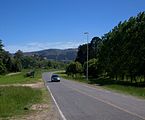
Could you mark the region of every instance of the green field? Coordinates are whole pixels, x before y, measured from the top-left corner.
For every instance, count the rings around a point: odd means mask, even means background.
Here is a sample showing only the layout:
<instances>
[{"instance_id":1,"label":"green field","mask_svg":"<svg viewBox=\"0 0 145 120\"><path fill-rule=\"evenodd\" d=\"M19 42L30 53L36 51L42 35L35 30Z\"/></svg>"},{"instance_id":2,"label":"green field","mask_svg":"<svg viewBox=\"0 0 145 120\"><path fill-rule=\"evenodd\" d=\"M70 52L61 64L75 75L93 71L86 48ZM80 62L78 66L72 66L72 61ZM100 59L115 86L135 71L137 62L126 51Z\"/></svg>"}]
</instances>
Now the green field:
<instances>
[{"instance_id":1,"label":"green field","mask_svg":"<svg viewBox=\"0 0 145 120\"><path fill-rule=\"evenodd\" d=\"M85 83L94 85L94 88L96 84L100 86L102 88L115 91L116 92L124 93L125 94L134 96L139 97L145 99L145 87L138 87L134 86L134 84L127 83L115 81L104 78L96 79L89 79L89 81L87 81L84 77L80 76L74 78L66 75L65 72L57 72L57 74L58 74L62 77L66 79L72 80Z\"/></svg>"},{"instance_id":2,"label":"green field","mask_svg":"<svg viewBox=\"0 0 145 120\"><path fill-rule=\"evenodd\" d=\"M5 120L13 118L19 119L25 115L29 115L30 113L37 112L37 108L36 110L32 110L31 107L34 104L47 104L48 106L48 110L50 107L50 100L51 98L49 93L48 95L48 91L44 88L38 89L33 89L29 87L14 87L10 86L12 87L1 87L0 90L0 120L3 119Z\"/></svg>"},{"instance_id":3,"label":"green field","mask_svg":"<svg viewBox=\"0 0 145 120\"><path fill-rule=\"evenodd\" d=\"M18 84L29 83L34 83L40 81L41 77L42 70L38 69L39 70L35 70L35 74L34 78L32 77L25 77L25 74L29 71L31 70L23 70L21 73L12 75L1 75L0 78L0 84L15 84L20 83Z\"/></svg>"},{"instance_id":4,"label":"green field","mask_svg":"<svg viewBox=\"0 0 145 120\"><path fill-rule=\"evenodd\" d=\"M14 115L17 115L22 114L28 112L29 109L31 105L37 102L40 102L42 97L42 93L41 90L35 89L33 89L29 87L14 87L10 86L12 87L0 87L0 117L10 117Z\"/></svg>"},{"instance_id":5,"label":"green field","mask_svg":"<svg viewBox=\"0 0 145 120\"><path fill-rule=\"evenodd\" d=\"M50 102L50 97L48 94L48 90L47 92L45 88L36 88L17 86L13 86L13 84L22 84L33 83L42 82L41 76L42 72L47 71L45 70L40 70L40 69L35 71L35 77L33 78L29 77L25 77L25 75L29 70L24 70L20 73L12 75L10 75L0 76L0 85L3 85L1 86L0 87L0 119L10 119L11 117L15 117L17 118L19 116L27 115L32 112L36 112L35 111L30 109L30 107L34 104L40 103L44 103L49 104ZM7 86L4 86L5 85Z\"/></svg>"}]
</instances>

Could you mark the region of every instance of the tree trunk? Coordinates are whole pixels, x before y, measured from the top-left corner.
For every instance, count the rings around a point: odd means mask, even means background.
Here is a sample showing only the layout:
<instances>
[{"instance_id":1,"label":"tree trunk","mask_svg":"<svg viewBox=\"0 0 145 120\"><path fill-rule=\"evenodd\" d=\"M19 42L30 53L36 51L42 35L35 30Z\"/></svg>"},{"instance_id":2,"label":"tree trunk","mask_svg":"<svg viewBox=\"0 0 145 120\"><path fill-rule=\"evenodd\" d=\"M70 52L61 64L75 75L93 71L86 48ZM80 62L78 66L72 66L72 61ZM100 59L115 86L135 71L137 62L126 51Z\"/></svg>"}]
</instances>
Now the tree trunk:
<instances>
[{"instance_id":1,"label":"tree trunk","mask_svg":"<svg viewBox=\"0 0 145 120\"><path fill-rule=\"evenodd\" d=\"M133 82L133 78L132 73L130 77L131 77L131 84Z\"/></svg>"},{"instance_id":2,"label":"tree trunk","mask_svg":"<svg viewBox=\"0 0 145 120\"><path fill-rule=\"evenodd\" d=\"M117 80L117 74L116 76L116 82Z\"/></svg>"},{"instance_id":3,"label":"tree trunk","mask_svg":"<svg viewBox=\"0 0 145 120\"><path fill-rule=\"evenodd\" d=\"M121 78L124 82L124 75L123 73Z\"/></svg>"},{"instance_id":4,"label":"tree trunk","mask_svg":"<svg viewBox=\"0 0 145 120\"><path fill-rule=\"evenodd\" d=\"M136 84L137 82L135 74L134 77L133 77Z\"/></svg>"}]
</instances>

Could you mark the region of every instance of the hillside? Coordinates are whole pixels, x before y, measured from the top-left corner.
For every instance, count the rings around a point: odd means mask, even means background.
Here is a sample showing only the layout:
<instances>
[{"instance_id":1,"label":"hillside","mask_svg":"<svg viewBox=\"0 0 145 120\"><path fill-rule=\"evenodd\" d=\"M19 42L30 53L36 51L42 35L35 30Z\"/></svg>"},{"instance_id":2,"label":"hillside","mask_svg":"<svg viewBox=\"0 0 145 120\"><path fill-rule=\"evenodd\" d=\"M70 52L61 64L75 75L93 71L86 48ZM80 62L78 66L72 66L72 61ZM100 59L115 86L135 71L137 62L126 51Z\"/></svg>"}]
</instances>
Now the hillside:
<instances>
[{"instance_id":1,"label":"hillside","mask_svg":"<svg viewBox=\"0 0 145 120\"><path fill-rule=\"evenodd\" d=\"M59 49L50 49L38 51L30 52L25 52L24 55L29 56L36 55L40 55L38 56L44 57L50 60L64 61L68 61L75 60L76 56L77 56L77 52L78 50L74 48L75 49L71 48L73 49L63 49L65 50Z\"/></svg>"}]
</instances>

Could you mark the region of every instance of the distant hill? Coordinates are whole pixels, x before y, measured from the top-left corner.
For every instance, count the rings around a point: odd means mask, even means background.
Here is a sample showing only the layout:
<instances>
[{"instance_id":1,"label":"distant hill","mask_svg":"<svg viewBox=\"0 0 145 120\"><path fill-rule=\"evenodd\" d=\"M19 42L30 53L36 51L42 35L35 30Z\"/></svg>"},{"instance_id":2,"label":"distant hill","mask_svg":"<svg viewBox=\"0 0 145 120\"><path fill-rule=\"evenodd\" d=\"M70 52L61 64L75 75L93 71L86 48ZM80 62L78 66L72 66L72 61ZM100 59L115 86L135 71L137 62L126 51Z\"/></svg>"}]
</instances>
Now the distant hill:
<instances>
[{"instance_id":1,"label":"distant hill","mask_svg":"<svg viewBox=\"0 0 145 120\"><path fill-rule=\"evenodd\" d=\"M73 48L71 49L63 49L65 50L57 49L50 49L38 51L30 52L24 52L24 55L28 56L37 55L41 56L42 57L46 58L50 60L65 61L70 61L75 60L75 57L76 59L78 49Z\"/></svg>"}]
</instances>

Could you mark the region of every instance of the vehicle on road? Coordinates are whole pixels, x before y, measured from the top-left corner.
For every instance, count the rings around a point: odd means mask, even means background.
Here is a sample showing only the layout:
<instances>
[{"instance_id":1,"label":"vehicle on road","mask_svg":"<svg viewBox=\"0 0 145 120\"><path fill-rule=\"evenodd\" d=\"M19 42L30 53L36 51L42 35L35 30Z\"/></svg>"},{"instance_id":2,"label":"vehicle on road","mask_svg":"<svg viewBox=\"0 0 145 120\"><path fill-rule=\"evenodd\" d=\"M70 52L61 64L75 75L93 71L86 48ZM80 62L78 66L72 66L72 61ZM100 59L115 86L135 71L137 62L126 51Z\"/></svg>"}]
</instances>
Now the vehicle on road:
<instances>
[{"instance_id":1,"label":"vehicle on road","mask_svg":"<svg viewBox=\"0 0 145 120\"><path fill-rule=\"evenodd\" d=\"M54 74L51 76L51 82L60 82L60 77L58 75Z\"/></svg>"}]
</instances>

